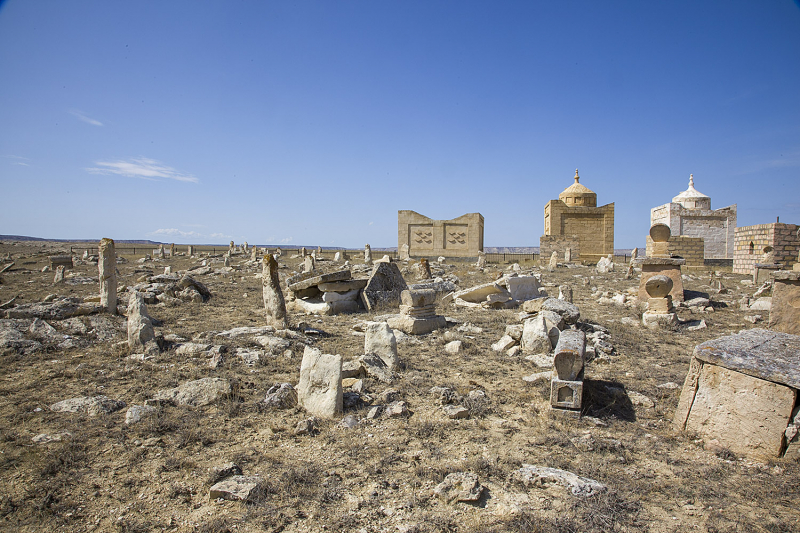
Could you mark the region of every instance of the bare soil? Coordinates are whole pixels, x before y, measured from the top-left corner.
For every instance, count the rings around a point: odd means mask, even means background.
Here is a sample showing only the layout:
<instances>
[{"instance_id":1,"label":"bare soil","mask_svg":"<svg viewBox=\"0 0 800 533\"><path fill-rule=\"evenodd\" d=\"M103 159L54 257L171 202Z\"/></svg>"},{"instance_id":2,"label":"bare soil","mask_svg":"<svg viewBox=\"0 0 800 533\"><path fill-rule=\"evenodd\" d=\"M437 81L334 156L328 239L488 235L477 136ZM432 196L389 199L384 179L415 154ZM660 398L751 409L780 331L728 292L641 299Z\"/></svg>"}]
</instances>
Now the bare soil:
<instances>
[{"instance_id":1,"label":"bare soil","mask_svg":"<svg viewBox=\"0 0 800 533\"><path fill-rule=\"evenodd\" d=\"M317 435L294 435L296 424L310 416L301 409L268 410L261 403L269 386L283 382L296 384L305 343L352 360L363 353L363 336L352 327L375 316L367 313L326 317L291 316L292 326L299 334L288 354L281 353L250 367L233 355L235 348L254 345L249 337L223 341L230 349L222 368L211 370L206 356L177 356L173 348L145 362L128 359L124 317L112 317L117 333L113 338L66 350L53 348L27 355L10 352L0 356L0 531L43 531L308 532L328 531L401 532L590 532L611 531L792 532L800 529L800 464L782 458L763 464L721 449L707 450L699 438L674 431L671 422L681 390L661 384L682 385L695 344L752 327L736 302L756 289L739 282L746 277L723 272L727 294L715 294L709 286L710 271L689 271L684 288L712 294L714 312L678 311L682 320L705 319L707 329L652 330L620 323L622 317L641 318L637 309L597 303L591 289L616 293L638 285L638 279L623 280L624 271L598 275L588 266L541 273L551 295L559 284L571 284L582 321L608 327L615 352L610 358L587 365L583 418L560 417L549 409L549 382L527 383L521 377L543 370L521 357L491 350L508 324L519 324L518 310L438 309L439 313L482 329L481 333L460 332L456 327L399 342L403 371L391 386L367 379L366 390L376 405L387 389L395 389L413 412L408 418L367 420L368 403L345 411L362 420L356 428L341 428L338 420L322 421ZM242 268L229 274L198 276L213 294L209 302L147 306L151 315L163 322L156 333L215 343L213 333L239 326L264 326L260 281L242 255L231 261ZM49 405L71 397L104 395L133 405L142 404L157 391L203 377L223 377L238 385L233 397L203 408L162 406L156 415L129 426L124 423L125 410L96 417L50 411ZM63 243L0 243L0 258L10 253L16 266L0 275L0 304L18 295L17 304L41 301L48 295L95 297L98 283L53 285L53 272L40 272ZM510 475L524 463L561 468L607 484L607 493L579 499L560 487L529 488L516 484ZM266 482L251 503L209 499L213 468L230 461ZM432 490L449 472L475 472L485 489L482 499L474 504L441 502ZM139 264L140 254L119 265L120 284L133 285L145 272L160 273L167 264L177 271L199 263L185 256ZM448 385L462 394L481 389L487 396L467 402L469 419L448 420L431 388ZM506 265L491 265L482 273L469 264L456 263L445 271L458 277L462 288L493 280ZM300 259L280 258L282 280L300 269ZM61 441L34 444L34 435L66 433ZM97 266L77 265L74 274L97 279ZM454 338L464 341L461 352L448 355L443 345ZM655 406L633 405L631 391L647 396ZM308 326L322 331L314 336L299 333ZM625 396L609 394L609 387L623 388Z\"/></svg>"}]
</instances>

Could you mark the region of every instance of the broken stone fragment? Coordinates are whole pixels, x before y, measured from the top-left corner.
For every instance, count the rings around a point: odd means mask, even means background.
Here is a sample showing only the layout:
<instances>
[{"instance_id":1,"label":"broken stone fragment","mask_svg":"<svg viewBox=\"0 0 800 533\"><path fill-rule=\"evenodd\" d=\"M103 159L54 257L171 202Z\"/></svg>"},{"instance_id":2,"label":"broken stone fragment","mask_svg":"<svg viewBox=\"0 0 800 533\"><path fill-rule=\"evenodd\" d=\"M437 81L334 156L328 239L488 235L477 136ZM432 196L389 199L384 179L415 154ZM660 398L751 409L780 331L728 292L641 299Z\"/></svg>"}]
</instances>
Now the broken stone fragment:
<instances>
[{"instance_id":1,"label":"broken stone fragment","mask_svg":"<svg viewBox=\"0 0 800 533\"><path fill-rule=\"evenodd\" d=\"M126 412L125 420L125 424L128 425L136 423L140 421L143 417L148 416L154 414L157 410L155 407L147 405L131 405Z\"/></svg>"},{"instance_id":2,"label":"broken stone fragment","mask_svg":"<svg viewBox=\"0 0 800 533\"><path fill-rule=\"evenodd\" d=\"M434 494L447 503L464 502L473 502L479 500L483 492L483 488L480 484L476 474L468 472L455 472L447 475L441 483L434 488Z\"/></svg>"},{"instance_id":3,"label":"broken stone fragment","mask_svg":"<svg viewBox=\"0 0 800 533\"><path fill-rule=\"evenodd\" d=\"M522 468L512 473L511 478L529 488L533 487L546 488L551 485L556 484L568 488L573 495L582 497L587 496L591 496L606 491L606 486L594 480L576 475L576 474L563 470L554 468L524 464Z\"/></svg>"},{"instance_id":4,"label":"broken stone fragment","mask_svg":"<svg viewBox=\"0 0 800 533\"><path fill-rule=\"evenodd\" d=\"M209 491L209 497L213 500L218 499L247 501L251 501L256 494L262 483L262 479L257 476L243 476L237 475L214 484Z\"/></svg>"},{"instance_id":5,"label":"broken stone fragment","mask_svg":"<svg viewBox=\"0 0 800 533\"><path fill-rule=\"evenodd\" d=\"M206 406L232 394L232 387L229 381L221 378L203 378L199 380L186 382L178 387L171 389L162 390L156 393L153 398L146 400L146 405L157 405L163 403L178 405Z\"/></svg>"},{"instance_id":6,"label":"broken stone fragment","mask_svg":"<svg viewBox=\"0 0 800 533\"><path fill-rule=\"evenodd\" d=\"M342 359L340 355L322 354L319 349L306 346L300 368L300 378L297 390L299 405L312 414L326 418L333 418L343 410L343 393L341 385L342 373ZM382 362L376 355L375 358Z\"/></svg>"},{"instance_id":7,"label":"broken stone fragment","mask_svg":"<svg viewBox=\"0 0 800 533\"><path fill-rule=\"evenodd\" d=\"M462 419L469 418L470 415L469 410L462 406L458 405L447 404L442 406L442 409L447 417L450 419Z\"/></svg>"},{"instance_id":8,"label":"broken stone fragment","mask_svg":"<svg viewBox=\"0 0 800 533\"><path fill-rule=\"evenodd\" d=\"M398 367L399 362L396 338L392 330L386 322L367 322L365 326L365 331L364 354L374 354L380 357L391 372Z\"/></svg>"},{"instance_id":9,"label":"broken stone fragment","mask_svg":"<svg viewBox=\"0 0 800 533\"><path fill-rule=\"evenodd\" d=\"M96 396L94 397L78 397L65 400L56 403L50 406L51 411L60 412L81 413L85 413L92 417L104 414L108 414L120 410L126 406L125 402L112 399L106 396Z\"/></svg>"},{"instance_id":10,"label":"broken stone fragment","mask_svg":"<svg viewBox=\"0 0 800 533\"><path fill-rule=\"evenodd\" d=\"M267 392L263 403L270 407L278 409L288 409L294 407L298 402L297 394L293 386L288 383L280 383L272 386Z\"/></svg>"}]
</instances>

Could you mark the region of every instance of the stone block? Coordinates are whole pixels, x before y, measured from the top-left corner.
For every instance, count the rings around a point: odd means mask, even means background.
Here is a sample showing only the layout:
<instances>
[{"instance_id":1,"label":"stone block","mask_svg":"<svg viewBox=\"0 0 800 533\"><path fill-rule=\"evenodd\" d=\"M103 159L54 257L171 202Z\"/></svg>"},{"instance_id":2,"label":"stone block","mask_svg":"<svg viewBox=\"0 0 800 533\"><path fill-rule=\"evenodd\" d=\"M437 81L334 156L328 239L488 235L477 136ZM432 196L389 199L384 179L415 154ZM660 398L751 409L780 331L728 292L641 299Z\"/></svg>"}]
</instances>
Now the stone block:
<instances>
[{"instance_id":1,"label":"stone block","mask_svg":"<svg viewBox=\"0 0 800 533\"><path fill-rule=\"evenodd\" d=\"M396 315L391 317L387 321L388 325L393 329L399 330L411 335L420 335L429 333L435 330L444 328L447 324L446 319L442 316L436 316L428 318L419 318L403 315Z\"/></svg>"},{"instance_id":2,"label":"stone block","mask_svg":"<svg viewBox=\"0 0 800 533\"><path fill-rule=\"evenodd\" d=\"M658 275L664 275L670 278L673 282L673 286L670 292L673 302L684 302L683 288L683 284L681 276L681 265L685 262L681 259L655 258L639 258L634 263L641 265L642 270L638 295L639 302L646 302L649 298L646 289L646 284L650 277Z\"/></svg>"},{"instance_id":3,"label":"stone block","mask_svg":"<svg viewBox=\"0 0 800 533\"><path fill-rule=\"evenodd\" d=\"M708 441L716 439L721 445L738 454L763 460L781 456L785 433L790 420L800 384L800 360L796 357L800 350L800 336L751 328L742 332L696 345L674 419L674 425L680 430L695 432Z\"/></svg>"},{"instance_id":4,"label":"stone block","mask_svg":"<svg viewBox=\"0 0 800 533\"><path fill-rule=\"evenodd\" d=\"M322 354L318 349L306 346L300 368L300 379L297 387L298 403L310 413L323 418L332 418L341 413L343 408L343 393L341 384L342 374L342 359L340 355Z\"/></svg>"},{"instance_id":5,"label":"stone block","mask_svg":"<svg viewBox=\"0 0 800 533\"><path fill-rule=\"evenodd\" d=\"M769 320L769 328L775 331L797 335L800 335L800 269L792 271L780 271L772 273L774 280L772 294L772 299Z\"/></svg>"}]
</instances>

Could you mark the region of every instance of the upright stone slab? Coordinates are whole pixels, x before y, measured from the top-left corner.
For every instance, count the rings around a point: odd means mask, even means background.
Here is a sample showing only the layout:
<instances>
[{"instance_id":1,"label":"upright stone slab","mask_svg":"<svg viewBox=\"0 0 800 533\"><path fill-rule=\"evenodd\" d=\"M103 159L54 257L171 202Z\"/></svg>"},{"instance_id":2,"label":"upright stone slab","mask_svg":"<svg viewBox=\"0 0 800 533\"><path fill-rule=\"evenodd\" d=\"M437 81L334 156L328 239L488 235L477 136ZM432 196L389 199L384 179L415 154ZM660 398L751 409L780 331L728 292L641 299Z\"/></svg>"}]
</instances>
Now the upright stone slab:
<instances>
[{"instance_id":1,"label":"upright stone slab","mask_svg":"<svg viewBox=\"0 0 800 533\"><path fill-rule=\"evenodd\" d=\"M558 253L554 250L550 258L548 266L548 271L553 272L556 270L558 262Z\"/></svg>"},{"instance_id":2,"label":"upright stone slab","mask_svg":"<svg viewBox=\"0 0 800 533\"><path fill-rule=\"evenodd\" d=\"M297 386L298 404L313 415L325 418L333 418L342 412L343 408L342 373L342 359L340 355L322 354L319 349L306 346L301 364L299 385Z\"/></svg>"},{"instance_id":3,"label":"upright stone slab","mask_svg":"<svg viewBox=\"0 0 800 533\"><path fill-rule=\"evenodd\" d=\"M288 329L288 320L285 303L279 280L278 263L272 255L266 254L263 259L262 264L262 275L263 297L267 324L279 329Z\"/></svg>"},{"instance_id":4,"label":"upright stone slab","mask_svg":"<svg viewBox=\"0 0 800 533\"><path fill-rule=\"evenodd\" d=\"M366 264L370 264L372 263L372 259L371 248L369 244L365 244L364 255L364 263Z\"/></svg>"},{"instance_id":5,"label":"upright stone slab","mask_svg":"<svg viewBox=\"0 0 800 533\"><path fill-rule=\"evenodd\" d=\"M571 263L572 261L572 251L570 247L565 248L564 258L564 262L567 263Z\"/></svg>"},{"instance_id":6,"label":"upright stone slab","mask_svg":"<svg viewBox=\"0 0 800 533\"><path fill-rule=\"evenodd\" d=\"M800 336L759 329L751 329L700 344L695 347L689 369L673 421L676 428L698 434L706 441L715 440L736 454L763 460L780 456L783 451L784 434L787 429L800 385Z\"/></svg>"},{"instance_id":7,"label":"upright stone slab","mask_svg":"<svg viewBox=\"0 0 800 533\"><path fill-rule=\"evenodd\" d=\"M149 315L143 300L139 293L135 291L131 293L127 310L127 319L128 341L130 350L137 350L147 348L149 344L155 341L155 332Z\"/></svg>"},{"instance_id":8,"label":"upright stone slab","mask_svg":"<svg viewBox=\"0 0 800 533\"><path fill-rule=\"evenodd\" d=\"M399 210L398 215L398 250L404 245L409 246L409 255L414 258L421 257L438 257L436 256L474 258L478 256L478 252L483 250L484 226L484 217L479 213L472 213L448 220L435 220L411 210Z\"/></svg>"},{"instance_id":9,"label":"upright stone slab","mask_svg":"<svg viewBox=\"0 0 800 533\"><path fill-rule=\"evenodd\" d=\"M399 260L402 261L407 261L410 259L409 250L409 245L405 243L403 244L402 244L399 250Z\"/></svg>"},{"instance_id":10,"label":"upright stone slab","mask_svg":"<svg viewBox=\"0 0 800 533\"><path fill-rule=\"evenodd\" d=\"M65 269L64 265L59 265L56 267L53 284L58 284L64 282L65 274Z\"/></svg>"},{"instance_id":11,"label":"upright stone slab","mask_svg":"<svg viewBox=\"0 0 800 533\"><path fill-rule=\"evenodd\" d=\"M98 262L100 290L100 301L101 305L106 312L113 314L117 314L117 289L116 266L116 257L114 241L108 238L103 238L99 244L99 252L100 256Z\"/></svg>"},{"instance_id":12,"label":"upright stone slab","mask_svg":"<svg viewBox=\"0 0 800 533\"><path fill-rule=\"evenodd\" d=\"M479 251L476 266L478 269L482 269L486 267L486 256L485 252L481 251Z\"/></svg>"},{"instance_id":13,"label":"upright stone slab","mask_svg":"<svg viewBox=\"0 0 800 533\"><path fill-rule=\"evenodd\" d=\"M772 330L796 335L800 335L800 269L791 271L778 271L773 273L772 303L770 313L769 326Z\"/></svg>"},{"instance_id":14,"label":"upright stone slab","mask_svg":"<svg viewBox=\"0 0 800 533\"><path fill-rule=\"evenodd\" d=\"M191 257L194 255L194 248L192 245L188 245L187 248L187 254L190 258Z\"/></svg>"},{"instance_id":15,"label":"upright stone slab","mask_svg":"<svg viewBox=\"0 0 800 533\"><path fill-rule=\"evenodd\" d=\"M368 282L361 295L364 306L368 311L373 311L382 307L395 307L399 305L401 292L408 288L396 263L379 262L374 265Z\"/></svg>"},{"instance_id":16,"label":"upright stone slab","mask_svg":"<svg viewBox=\"0 0 800 533\"><path fill-rule=\"evenodd\" d=\"M175 256L175 245L173 242L170 246L170 258L174 258Z\"/></svg>"},{"instance_id":17,"label":"upright stone slab","mask_svg":"<svg viewBox=\"0 0 800 533\"><path fill-rule=\"evenodd\" d=\"M374 354L380 357L390 370L395 370L399 362L396 339L392 330L386 322L366 322L364 354Z\"/></svg>"},{"instance_id":18,"label":"upright stone slab","mask_svg":"<svg viewBox=\"0 0 800 533\"><path fill-rule=\"evenodd\" d=\"M315 269L315 260L313 255L309 255L305 257L304 262L304 273L313 272Z\"/></svg>"},{"instance_id":19,"label":"upright stone slab","mask_svg":"<svg viewBox=\"0 0 800 533\"><path fill-rule=\"evenodd\" d=\"M541 297L540 290L541 287L538 279L534 276L514 276L506 279L506 283L509 292L514 300L523 301L540 298Z\"/></svg>"}]
</instances>

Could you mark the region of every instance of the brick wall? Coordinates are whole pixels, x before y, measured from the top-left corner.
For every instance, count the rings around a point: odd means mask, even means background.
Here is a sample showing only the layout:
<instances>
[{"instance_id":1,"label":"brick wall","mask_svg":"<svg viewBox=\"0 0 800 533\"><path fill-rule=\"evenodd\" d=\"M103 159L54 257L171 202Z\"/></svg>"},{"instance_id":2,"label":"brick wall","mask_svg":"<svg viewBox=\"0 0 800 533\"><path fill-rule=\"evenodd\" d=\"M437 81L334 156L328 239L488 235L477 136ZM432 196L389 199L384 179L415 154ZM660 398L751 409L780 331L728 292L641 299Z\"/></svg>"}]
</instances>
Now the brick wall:
<instances>
[{"instance_id":1,"label":"brick wall","mask_svg":"<svg viewBox=\"0 0 800 533\"><path fill-rule=\"evenodd\" d=\"M614 252L614 203L598 207L570 207L560 200L551 200L545 207L545 236L570 236L577 235L580 243L580 257L573 256L575 260L582 260L595 261Z\"/></svg>"},{"instance_id":2,"label":"brick wall","mask_svg":"<svg viewBox=\"0 0 800 533\"><path fill-rule=\"evenodd\" d=\"M786 269L790 269L797 261L800 244L800 237L798 233L799 226L794 224L772 223L736 228L734 240L734 255L733 272L741 274L752 274L754 264L763 262L763 251L765 247L772 246L774 255L774 261Z\"/></svg>"},{"instance_id":3,"label":"brick wall","mask_svg":"<svg viewBox=\"0 0 800 533\"><path fill-rule=\"evenodd\" d=\"M680 257L686 260L685 266L691 268L697 268L704 267L705 243L703 237L692 237L680 236L671 236L668 242L668 250L670 255ZM646 255L651 258L652 255L653 241L649 235L646 238Z\"/></svg>"}]
</instances>

